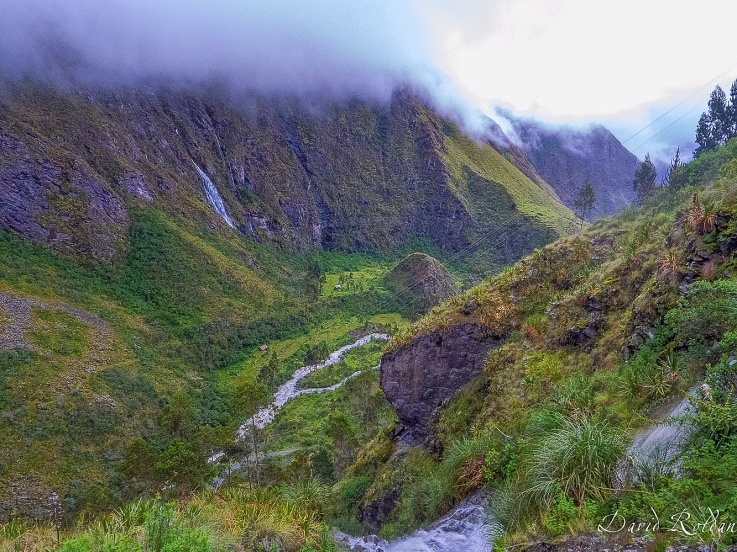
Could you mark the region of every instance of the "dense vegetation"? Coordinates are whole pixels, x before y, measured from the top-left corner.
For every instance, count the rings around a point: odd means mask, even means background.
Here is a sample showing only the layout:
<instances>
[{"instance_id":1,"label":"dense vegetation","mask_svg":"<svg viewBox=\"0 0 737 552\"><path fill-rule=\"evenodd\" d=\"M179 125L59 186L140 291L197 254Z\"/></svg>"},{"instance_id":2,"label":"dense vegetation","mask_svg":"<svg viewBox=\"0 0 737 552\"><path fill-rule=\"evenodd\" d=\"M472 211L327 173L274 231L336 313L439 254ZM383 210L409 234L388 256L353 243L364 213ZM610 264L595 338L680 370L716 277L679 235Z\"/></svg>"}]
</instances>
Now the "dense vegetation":
<instances>
[{"instance_id":1,"label":"dense vegetation","mask_svg":"<svg viewBox=\"0 0 737 552\"><path fill-rule=\"evenodd\" d=\"M166 494L176 495L198 486L214 470L204 462L212 449L227 444L246 413L233 405L238 381L261 377L272 390L304 362L322 359L329 351L354 339L347 334L364 325L367 330L384 326L369 321L374 314L396 310L396 299L380 285L391 258L344 254L289 255L206 230L152 209L135 211L131 227L131 246L126 259L111 265L84 267L9 233L0 233L0 287L3 323L14 338L0 354L3 445L0 455L1 493L7 499L3 515L45 515L47 494L58 493L65 515L110 508L124 500L154 491L166 482L174 485ZM311 282L307 267L312 261L329 280L351 274L363 284L336 294L324 293L312 298L305 290ZM276 353L274 374L263 373L272 357L262 359L259 345L273 344L268 353ZM17 495L28 497L29 504L15 502ZM393 327L400 319L387 317L386 323Z\"/></svg>"},{"instance_id":2,"label":"dense vegetation","mask_svg":"<svg viewBox=\"0 0 737 552\"><path fill-rule=\"evenodd\" d=\"M399 158L428 143L445 169L451 195L461 201L474 224L462 253L450 253L423 234L385 250L369 244L362 253L341 252L352 247L343 232L334 233L333 250L288 250L202 224L197 206L130 202L124 246L107 262L98 263L23 239L13 232L0 232L0 321L3 327L0 357L0 496L3 500L0 550L128 551L333 550L330 527L356 532L372 529L389 538L430 522L478 488L495 488L492 511L503 527L497 547L593 530L615 511L628 520L647 523L655 510L663 520L687 510L699 521L718 508L724 520L737 520L737 401L737 275L737 139L705 149L692 163L673 162L666 187L656 187L650 166L642 165L637 177L640 206L586 227L550 198L553 190L533 183L488 144L477 145L423 106L410 102L393 108L408 111L431 132L421 140L400 132L391 146ZM303 378L303 390L345 384L326 394L306 394L287 403L271 424L234 443L235 430L303 365L318 363L334 350L374 330L393 333L391 348L408 344L420 335L473 322L502 340L489 354L483 371L440 409L425 447L398 446L394 439L395 415L382 394L375 369L384 346L376 341L351 351L340 362ZM628 444L657 408L691 393L688 439L678 455L629 460ZM418 313L416 291L426 271L399 260L418 249L442 258L453 272L438 275L444 297L457 279L476 283L482 273L534 246L541 246L521 261L437 307L411 326L404 316ZM658 547L673 539L730 544L736 535L705 523L688 534L657 534ZM217 492L205 489L233 457L245 464ZM120 171L116 160L91 151L97 174ZM245 195L238 202L276 212L278 201ZM336 182L335 204L355 196L351 183ZM313 127L289 129L294 142L318 135ZM371 109L363 120L368 140L379 125ZM574 227L580 231L543 247L545 241ZM225 452L225 463L207 462L216 451ZM581 206L583 216L593 201L587 196ZM355 104L340 113L365 110ZM341 220L349 229L350 209Z\"/></svg>"},{"instance_id":3,"label":"dense vegetation","mask_svg":"<svg viewBox=\"0 0 737 552\"><path fill-rule=\"evenodd\" d=\"M593 531L613 512L644 527L657 511L663 530L656 534L657 542L680 541L734 543L737 535L727 529L737 517L737 488L734 484L737 419L735 348L737 298L734 267L737 244L737 182L735 176L737 139L681 167L681 185L656 188L645 203L543 248L476 287L438 307L393 340L389 347L400 347L429 332L475 321L506 340L489 354L484 372L459 392L436 420L429 449L418 447L392 456L390 441L372 443L351 469L352 481L362 481L366 491L356 503L359 511L393 497L380 533L390 537L430 521L472 491L488 485L495 490L491 508L505 531L497 547L573 533ZM625 459L635 454L626 448L635 434L648 424L654 408L690 392L692 409L687 416L688 439L679 454L641 455L628 467ZM668 533L664 525L686 510L692 517L686 532ZM720 511L719 523L709 523L709 508Z\"/></svg>"}]
</instances>

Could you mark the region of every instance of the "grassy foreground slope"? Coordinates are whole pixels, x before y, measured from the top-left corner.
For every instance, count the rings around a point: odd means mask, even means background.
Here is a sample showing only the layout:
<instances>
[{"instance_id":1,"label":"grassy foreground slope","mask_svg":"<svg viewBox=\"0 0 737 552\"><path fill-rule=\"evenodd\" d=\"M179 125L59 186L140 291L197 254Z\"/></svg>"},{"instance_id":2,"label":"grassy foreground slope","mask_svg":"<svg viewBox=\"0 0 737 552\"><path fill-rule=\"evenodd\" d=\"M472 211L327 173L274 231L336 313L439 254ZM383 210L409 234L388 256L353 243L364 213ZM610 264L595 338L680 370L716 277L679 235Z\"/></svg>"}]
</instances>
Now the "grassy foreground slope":
<instances>
[{"instance_id":1,"label":"grassy foreground slope","mask_svg":"<svg viewBox=\"0 0 737 552\"><path fill-rule=\"evenodd\" d=\"M658 190L648 204L599 221L579 234L560 239L435 309L390 342L389 349L412 344L419 336L475 323L504 340L488 354L484 371L440 410L424 447L395 447L388 434L365 449L350 474L365 481L357 513L382 511L382 535L391 536L432 520L471 491L487 486L495 490L492 509L506 531L498 546L556 538L571 532L594 531L604 517L618 511L630 522L648 522L654 509L666 521L686 508L698 523L711 510L720 510L724 519L737 517L737 488L733 481L737 428L737 373L734 366L737 301L737 156L735 139L721 149L703 155L684 167L683 188ZM627 446L638 429L647 425L651 407L680 398L695 385L701 386L694 396L690 438L675 460L642 458L620 476ZM725 544L734 542L735 534L704 523L691 534L658 532L657 541L684 540ZM679 473L668 467L678 461Z\"/></svg>"}]
</instances>

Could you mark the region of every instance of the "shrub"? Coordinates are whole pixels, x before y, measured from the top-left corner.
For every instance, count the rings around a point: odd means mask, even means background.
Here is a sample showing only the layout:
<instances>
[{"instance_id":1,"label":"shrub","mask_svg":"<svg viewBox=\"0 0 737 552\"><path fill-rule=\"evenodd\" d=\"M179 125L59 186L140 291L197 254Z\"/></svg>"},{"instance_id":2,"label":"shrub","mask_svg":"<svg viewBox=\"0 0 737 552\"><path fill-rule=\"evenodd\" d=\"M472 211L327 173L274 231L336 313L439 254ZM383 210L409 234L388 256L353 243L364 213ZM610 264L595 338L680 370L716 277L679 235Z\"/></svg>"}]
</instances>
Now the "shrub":
<instances>
[{"instance_id":1,"label":"shrub","mask_svg":"<svg viewBox=\"0 0 737 552\"><path fill-rule=\"evenodd\" d=\"M613 485L616 466L627 446L623 432L605 422L594 422L590 419L576 420L561 418L560 427L553 431L532 448L526 475L527 487L522 493L533 496L543 504L550 504L560 492L581 506L586 498L601 499L608 494Z\"/></svg>"},{"instance_id":2,"label":"shrub","mask_svg":"<svg viewBox=\"0 0 737 552\"><path fill-rule=\"evenodd\" d=\"M285 500L311 513L312 517L319 520L323 518L325 510L330 494L329 488L315 477L306 477L290 484L283 489L283 496Z\"/></svg>"},{"instance_id":3,"label":"shrub","mask_svg":"<svg viewBox=\"0 0 737 552\"><path fill-rule=\"evenodd\" d=\"M737 329L737 283L730 280L702 281L693 284L685 296L679 302L678 306L666 313L666 322L674 332L676 342L681 345L690 345L700 343L710 344L722 338L725 332Z\"/></svg>"},{"instance_id":4,"label":"shrub","mask_svg":"<svg viewBox=\"0 0 737 552\"><path fill-rule=\"evenodd\" d=\"M548 511L544 514L542 522L544 526L551 535L556 536L561 535L566 532L571 525L577 518L579 514L579 510L575 505L571 499L561 492L555 499Z\"/></svg>"},{"instance_id":5,"label":"shrub","mask_svg":"<svg viewBox=\"0 0 737 552\"><path fill-rule=\"evenodd\" d=\"M678 357L674 351L668 349L668 343L673 334L669 327L660 327L656 332L655 337L647 342L630 361L622 365L620 369L621 384L627 393L649 400L665 396L670 392L680 376L681 369L679 366Z\"/></svg>"},{"instance_id":6,"label":"shrub","mask_svg":"<svg viewBox=\"0 0 737 552\"><path fill-rule=\"evenodd\" d=\"M344 481L340 488L340 496L344 509L349 512L354 510L360 502L371 484L372 480L369 476L357 476Z\"/></svg>"}]
</instances>

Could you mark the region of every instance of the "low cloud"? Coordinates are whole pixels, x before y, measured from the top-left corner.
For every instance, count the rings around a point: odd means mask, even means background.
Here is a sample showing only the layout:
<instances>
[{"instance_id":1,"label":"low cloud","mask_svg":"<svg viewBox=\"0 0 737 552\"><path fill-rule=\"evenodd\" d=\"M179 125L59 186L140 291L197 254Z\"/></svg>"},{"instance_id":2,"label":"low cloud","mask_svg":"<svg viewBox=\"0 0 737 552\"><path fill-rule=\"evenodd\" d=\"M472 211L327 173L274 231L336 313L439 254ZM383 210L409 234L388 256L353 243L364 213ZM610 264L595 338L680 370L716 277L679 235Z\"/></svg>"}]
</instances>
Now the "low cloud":
<instances>
[{"instance_id":1,"label":"low cloud","mask_svg":"<svg viewBox=\"0 0 737 552\"><path fill-rule=\"evenodd\" d=\"M655 49L657 64L643 54L637 67L644 77L633 78L632 55L618 50L628 43L615 33L632 19L630 8L610 6L612 23L601 37L596 28L603 20L598 8L582 9L574 0L559 0L554 6L542 0L481 1L411 0L402 3L394 0L279 0L156 0L0 0L0 78L29 76L68 85L168 82L183 84L217 81L238 89L333 98L356 95L385 101L396 85L410 83L428 91L436 106L462 123L466 130L499 142L505 139L487 115L503 103L517 114L563 125L596 119L623 141L669 107L675 89L686 90L723 63L710 57L688 67L699 68L698 76L680 70L684 61ZM642 158L648 150L665 159L680 145L683 152L693 148L693 131L701 108L664 131L664 126L682 113L683 109L624 145ZM664 61L678 64L679 70L668 70L667 77L681 77L674 88L658 69ZM574 28L591 36L584 47L571 39ZM649 10L642 26L658 20L658 10ZM615 48L614 55L592 55L601 47ZM694 100L705 104L709 89ZM563 66L576 66L576 73L562 71ZM649 98L650 106L642 106L637 98ZM644 53L652 46L644 41L639 46Z\"/></svg>"},{"instance_id":2,"label":"low cloud","mask_svg":"<svg viewBox=\"0 0 737 552\"><path fill-rule=\"evenodd\" d=\"M39 0L1 0L3 16L0 23L0 71L11 77L30 75L51 80L71 82L125 83L155 79L182 81L223 79L240 88L289 93L317 92L382 94L426 62L422 48L423 38L409 25L411 14L390 0L376 2L304 1L257 2L246 0L162 0L155 2L140 0L66 0L62 3Z\"/></svg>"}]
</instances>

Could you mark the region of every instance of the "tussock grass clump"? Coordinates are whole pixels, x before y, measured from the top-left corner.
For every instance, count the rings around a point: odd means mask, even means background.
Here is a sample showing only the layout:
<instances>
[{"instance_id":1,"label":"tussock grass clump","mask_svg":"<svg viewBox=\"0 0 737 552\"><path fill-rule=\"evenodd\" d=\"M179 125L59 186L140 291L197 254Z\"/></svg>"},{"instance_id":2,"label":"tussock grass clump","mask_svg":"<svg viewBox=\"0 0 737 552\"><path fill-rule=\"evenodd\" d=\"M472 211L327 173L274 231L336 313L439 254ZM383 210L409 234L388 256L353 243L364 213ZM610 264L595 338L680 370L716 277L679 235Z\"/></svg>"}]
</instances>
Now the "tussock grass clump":
<instances>
[{"instance_id":1,"label":"tussock grass clump","mask_svg":"<svg viewBox=\"0 0 737 552\"><path fill-rule=\"evenodd\" d=\"M491 509L506 528L522 527L532 519L554 515L557 510L575 508L583 515L589 501L600 501L609 497L615 485L616 469L626 449L627 441L624 431L608 422L591 418L571 419L556 413L541 416L534 430L541 435L520 449L518 474L497 491L492 501Z\"/></svg>"},{"instance_id":2,"label":"tussock grass clump","mask_svg":"<svg viewBox=\"0 0 737 552\"><path fill-rule=\"evenodd\" d=\"M329 529L322 521L328 493L323 484L313 479L306 479L282 489L276 487L256 488L233 487L220 493L204 491L183 502L163 502L159 500L140 500L128 504L91 522L82 519L76 529L64 529L59 535L52 525L32 526L16 519L0 526L0 552L49 552L53 550L64 552L220 552L236 550L255 552L301 552L318 551L333 552L335 548Z\"/></svg>"},{"instance_id":3,"label":"tussock grass clump","mask_svg":"<svg viewBox=\"0 0 737 552\"><path fill-rule=\"evenodd\" d=\"M616 465L625 451L626 443L624 433L605 422L595 422L588 418L577 420L561 418L560 426L542 439L538 445L533 448L527 475L531 484L523 493L535 496L544 503L548 503L561 491L568 497L574 499L578 505L583 504L585 498L603 499L613 488Z\"/></svg>"}]
</instances>

